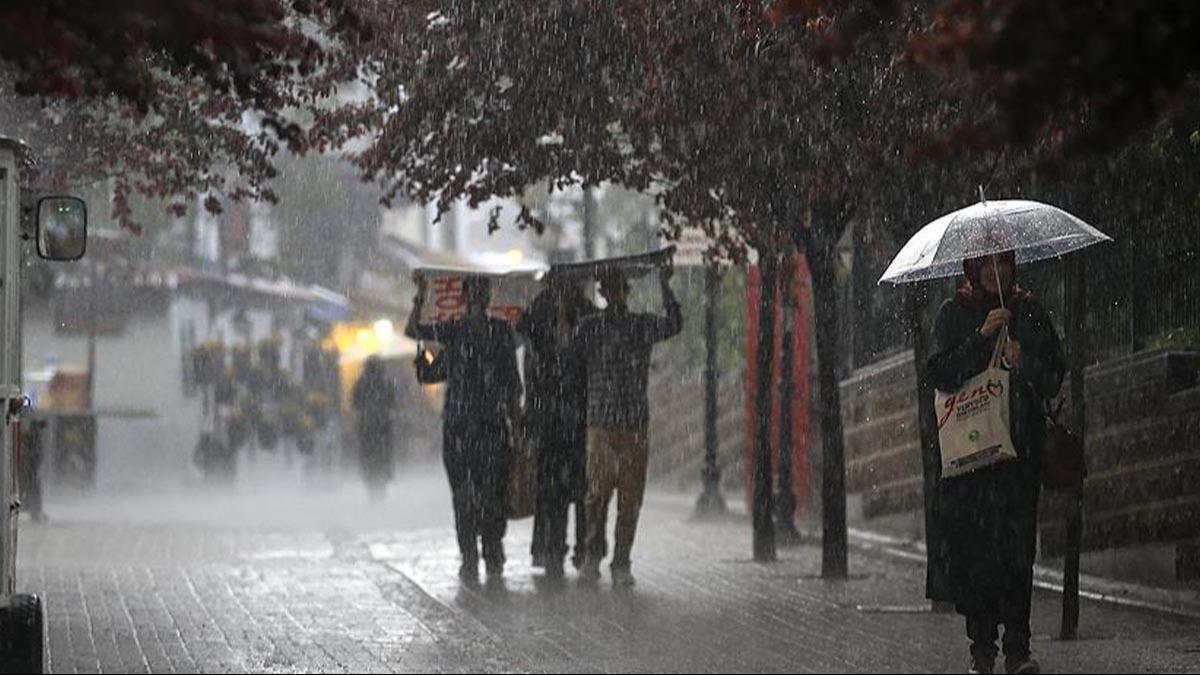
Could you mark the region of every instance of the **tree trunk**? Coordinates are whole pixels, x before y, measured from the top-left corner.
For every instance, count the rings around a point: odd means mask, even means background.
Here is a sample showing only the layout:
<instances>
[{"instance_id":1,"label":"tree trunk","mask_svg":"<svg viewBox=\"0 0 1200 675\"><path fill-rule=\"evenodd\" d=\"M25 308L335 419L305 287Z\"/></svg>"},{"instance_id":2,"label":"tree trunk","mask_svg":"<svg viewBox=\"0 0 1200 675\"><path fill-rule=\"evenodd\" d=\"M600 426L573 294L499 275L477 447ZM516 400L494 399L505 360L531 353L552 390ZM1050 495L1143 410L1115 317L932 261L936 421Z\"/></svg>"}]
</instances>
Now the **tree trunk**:
<instances>
[{"instance_id":1,"label":"tree trunk","mask_svg":"<svg viewBox=\"0 0 1200 675\"><path fill-rule=\"evenodd\" d=\"M759 261L760 272L758 326L758 342L756 358L757 382L755 413L754 455L755 459L753 489L753 550L755 561L773 561L776 557L773 517L771 443L772 377L775 336L775 311L777 283L777 262L765 253Z\"/></svg>"},{"instance_id":2,"label":"tree trunk","mask_svg":"<svg viewBox=\"0 0 1200 675\"><path fill-rule=\"evenodd\" d=\"M843 580L848 574L844 443L841 416L839 381L837 366L841 349L838 323L837 288L833 265L834 245L825 246L809 246L806 250L812 273L813 293L815 308L815 333L818 361L818 376L823 444L822 510L823 516L823 536L822 577ZM822 223L824 227L834 228L833 223Z\"/></svg>"},{"instance_id":3,"label":"tree trunk","mask_svg":"<svg viewBox=\"0 0 1200 675\"><path fill-rule=\"evenodd\" d=\"M720 471L717 460L719 442L717 424L719 403L718 399L719 389L717 314L720 286L720 274L716 265L707 265L705 271L705 345L706 353L704 377L705 387L705 465L702 471L702 492L695 509L695 516L699 518L719 516L726 514L726 505L720 491Z\"/></svg>"}]
</instances>

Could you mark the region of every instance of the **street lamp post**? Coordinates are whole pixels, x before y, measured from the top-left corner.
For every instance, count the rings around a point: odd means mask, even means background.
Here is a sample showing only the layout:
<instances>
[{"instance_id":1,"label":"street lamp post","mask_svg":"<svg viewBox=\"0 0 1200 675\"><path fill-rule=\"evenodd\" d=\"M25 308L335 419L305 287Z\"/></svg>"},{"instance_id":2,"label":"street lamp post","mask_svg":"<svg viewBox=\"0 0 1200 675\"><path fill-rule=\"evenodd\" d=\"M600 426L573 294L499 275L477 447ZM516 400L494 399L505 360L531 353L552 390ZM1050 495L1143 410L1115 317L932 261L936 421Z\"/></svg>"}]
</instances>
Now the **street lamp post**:
<instances>
[{"instance_id":1,"label":"street lamp post","mask_svg":"<svg viewBox=\"0 0 1200 675\"><path fill-rule=\"evenodd\" d=\"M726 514L726 505L720 491L720 470L717 463L718 439L717 424L718 406L717 319L718 294L720 280L717 265L708 265L706 269L705 286L706 295L705 322L706 363L704 372L705 390L705 466L702 472L702 492L697 502L695 514L699 518L707 518Z\"/></svg>"}]
</instances>

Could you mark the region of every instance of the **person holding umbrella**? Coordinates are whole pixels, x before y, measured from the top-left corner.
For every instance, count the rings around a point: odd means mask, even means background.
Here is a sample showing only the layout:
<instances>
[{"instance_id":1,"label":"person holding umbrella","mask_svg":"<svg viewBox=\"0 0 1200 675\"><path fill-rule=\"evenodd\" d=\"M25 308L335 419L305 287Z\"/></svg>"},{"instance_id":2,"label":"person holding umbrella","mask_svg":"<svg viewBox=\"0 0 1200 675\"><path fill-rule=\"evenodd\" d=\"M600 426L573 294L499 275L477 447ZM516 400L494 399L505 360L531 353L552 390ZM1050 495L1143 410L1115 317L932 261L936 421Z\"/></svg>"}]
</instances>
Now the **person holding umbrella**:
<instances>
[{"instance_id":1,"label":"person holding umbrella","mask_svg":"<svg viewBox=\"0 0 1200 675\"><path fill-rule=\"evenodd\" d=\"M958 613L965 615L972 661L972 672L993 672L999 625L1004 626L1003 647L1008 673L1039 673L1037 663L1030 658L1030 618L1043 440L1046 430L1042 402L1057 395L1065 370L1058 335L1047 313L1029 292L1017 286L1013 251L967 259L963 262L964 282L953 298L943 302L935 321L927 367L932 384L941 391L954 391L987 367L999 340L1003 359L1012 374L1009 400L1011 439L1019 457L941 482L943 531L949 542L949 597L938 598L954 602Z\"/></svg>"},{"instance_id":2,"label":"person holding umbrella","mask_svg":"<svg viewBox=\"0 0 1200 675\"><path fill-rule=\"evenodd\" d=\"M1004 627L1003 645L1008 673L1040 673L1040 668L1030 655L1030 616L1038 505L1047 430L1044 403L1058 394L1066 368L1058 335L1042 304L1017 284L1017 265L1054 258L1112 239L1063 209L1030 200L986 201L980 188L980 202L943 216L924 226L903 246L879 282L910 283L963 275L964 281L954 296L941 305L934 324L925 371L945 409L939 410L937 447L942 465L935 515L947 552L947 584L927 589L932 600L952 602L965 619L972 661L971 672L993 673L1000 625ZM971 455L960 454L973 443L980 444ZM963 436L948 432L956 426L969 432ZM964 471L963 460L981 460ZM988 406L988 415L976 415Z\"/></svg>"}]
</instances>

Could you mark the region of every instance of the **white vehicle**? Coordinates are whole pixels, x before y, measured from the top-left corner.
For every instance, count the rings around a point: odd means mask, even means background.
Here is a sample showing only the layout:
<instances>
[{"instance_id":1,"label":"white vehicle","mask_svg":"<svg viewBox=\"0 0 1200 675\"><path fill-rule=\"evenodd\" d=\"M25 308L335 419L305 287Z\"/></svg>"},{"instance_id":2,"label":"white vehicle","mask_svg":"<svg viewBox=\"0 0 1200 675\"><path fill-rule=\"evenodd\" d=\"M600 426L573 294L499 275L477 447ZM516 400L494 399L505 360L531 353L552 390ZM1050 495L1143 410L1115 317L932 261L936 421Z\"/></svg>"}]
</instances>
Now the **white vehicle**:
<instances>
[{"instance_id":1,"label":"white vehicle","mask_svg":"<svg viewBox=\"0 0 1200 675\"><path fill-rule=\"evenodd\" d=\"M86 248L86 205L75 197L47 196L31 202L30 219L23 218L20 175L29 151L21 142L0 136L0 308L0 411L4 416L0 441L0 584L0 672L43 673L45 638L43 609L38 595L17 592L16 573L18 520L20 509L20 416L28 400L22 386L21 366L20 281L24 242L34 238L38 255L47 260L75 260L81 258Z\"/></svg>"}]
</instances>

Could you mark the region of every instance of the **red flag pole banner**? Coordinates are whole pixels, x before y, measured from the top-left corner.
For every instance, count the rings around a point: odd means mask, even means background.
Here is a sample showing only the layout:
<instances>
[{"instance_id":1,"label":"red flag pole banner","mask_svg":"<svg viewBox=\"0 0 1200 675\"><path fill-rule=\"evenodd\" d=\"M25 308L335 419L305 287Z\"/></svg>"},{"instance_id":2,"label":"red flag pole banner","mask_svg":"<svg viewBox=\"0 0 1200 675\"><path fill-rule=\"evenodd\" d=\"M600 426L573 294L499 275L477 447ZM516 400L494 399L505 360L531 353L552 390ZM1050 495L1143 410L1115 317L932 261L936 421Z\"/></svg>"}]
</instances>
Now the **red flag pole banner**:
<instances>
[{"instance_id":1,"label":"red flag pole banner","mask_svg":"<svg viewBox=\"0 0 1200 675\"><path fill-rule=\"evenodd\" d=\"M756 264L747 268L746 293L745 353L746 357L745 374L746 391L745 404L745 433L743 469L744 468L745 502L748 506L754 503L754 459L756 412L759 388L758 383L757 360L759 325L759 302L761 291L761 270Z\"/></svg>"},{"instance_id":2,"label":"red flag pole banner","mask_svg":"<svg viewBox=\"0 0 1200 675\"><path fill-rule=\"evenodd\" d=\"M812 502L809 430L810 410L812 398L811 375L811 326L813 306L810 269L804 256L797 256L795 267L783 276L793 285L793 295L796 305L793 317L793 348L792 449L792 475L798 515L802 516L810 510ZM757 266L748 268L746 308L746 370L745 445L746 498L748 504L753 502L754 432L755 405L761 390L757 378L756 364L759 331L758 308L761 290L759 270ZM770 441L774 468L778 468L781 400L778 386L767 386L765 390L771 401ZM782 369L783 313L781 292L777 300L773 371L778 374Z\"/></svg>"}]
</instances>

